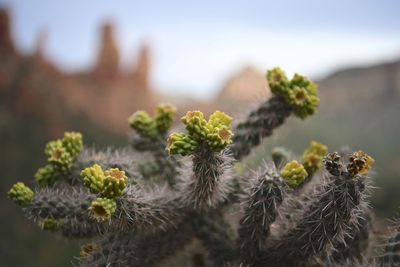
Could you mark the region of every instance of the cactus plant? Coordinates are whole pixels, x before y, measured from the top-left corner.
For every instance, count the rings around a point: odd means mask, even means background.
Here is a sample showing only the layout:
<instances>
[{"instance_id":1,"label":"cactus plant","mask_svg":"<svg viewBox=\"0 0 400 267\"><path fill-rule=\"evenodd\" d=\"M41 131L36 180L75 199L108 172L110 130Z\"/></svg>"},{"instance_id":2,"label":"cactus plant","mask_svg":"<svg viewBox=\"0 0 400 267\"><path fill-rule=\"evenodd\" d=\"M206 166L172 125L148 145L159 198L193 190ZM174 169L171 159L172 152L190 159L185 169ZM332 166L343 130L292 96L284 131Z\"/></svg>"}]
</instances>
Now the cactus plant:
<instances>
[{"instance_id":1,"label":"cactus plant","mask_svg":"<svg viewBox=\"0 0 400 267\"><path fill-rule=\"evenodd\" d=\"M372 157L361 150L345 156L335 152L327 154L327 147L314 141L298 159L282 147L272 150L272 162L262 166L257 170L248 170L243 159L292 114L303 119L315 113L319 103L316 84L304 76L296 74L290 80L279 67L267 72L266 77L273 94L241 121L235 123L232 117L221 111L216 111L207 118L198 110L188 111L181 119L183 131L172 130L177 109L169 104L159 104L153 116L139 110L128 119L133 131L129 148L100 150L84 146L81 134L76 132L65 133L64 137L50 142L45 147L48 163L34 174L37 185L33 190L21 183L15 184L8 193L9 198L21 206L25 216L39 225L42 229L58 233L67 238L79 238L84 239L77 265L85 266L165 266L172 257L180 258L183 266L198 264L202 266L329 266L394 266L399 262L397 254L398 232L388 238L381 253L375 255L367 247L373 215L368 204L371 187L368 173L374 162ZM183 250L189 255L181 256Z\"/></svg>"}]
</instances>

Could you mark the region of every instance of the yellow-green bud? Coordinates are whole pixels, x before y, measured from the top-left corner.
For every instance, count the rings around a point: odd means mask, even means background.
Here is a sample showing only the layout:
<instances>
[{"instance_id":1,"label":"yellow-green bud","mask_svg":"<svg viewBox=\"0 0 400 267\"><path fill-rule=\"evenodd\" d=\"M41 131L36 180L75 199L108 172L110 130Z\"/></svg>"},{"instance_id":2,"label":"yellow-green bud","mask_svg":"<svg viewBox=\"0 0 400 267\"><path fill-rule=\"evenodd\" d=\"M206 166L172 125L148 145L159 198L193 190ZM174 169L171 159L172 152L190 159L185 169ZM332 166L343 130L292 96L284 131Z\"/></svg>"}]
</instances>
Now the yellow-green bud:
<instances>
[{"instance_id":1,"label":"yellow-green bud","mask_svg":"<svg viewBox=\"0 0 400 267\"><path fill-rule=\"evenodd\" d=\"M298 186L307 176L308 174L303 165L299 163L295 160L293 160L285 165L283 169L281 170L280 175L290 187L294 188Z\"/></svg>"},{"instance_id":2,"label":"yellow-green bud","mask_svg":"<svg viewBox=\"0 0 400 267\"><path fill-rule=\"evenodd\" d=\"M323 158L328 152L328 150L326 146L320 143L313 141L312 141L309 146L303 153L302 159L302 163L307 171L308 173L312 173L316 171L321 167Z\"/></svg>"},{"instance_id":3,"label":"yellow-green bud","mask_svg":"<svg viewBox=\"0 0 400 267\"><path fill-rule=\"evenodd\" d=\"M116 203L114 199L102 198L98 198L93 201L92 202L90 207L89 208L89 213L92 218L99 222L102 222L111 218L114 213L115 213L116 209Z\"/></svg>"},{"instance_id":4,"label":"yellow-green bud","mask_svg":"<svg viewBox=\"0 0 400 267\"><path fill-rule=\"evenodd\" d=\"M44 167L38 169L34 176L35 180L39 186L49 186L53 185L56 180L57 180L59 173L57 169L53 166L48 164Z\"/></svg>"},{"instance_id":5,"label":"yellow-green bud","mask_svg":"<svg viewBox=\"0 0 400 267\"><path fill-rule=\"evenodd\" d=\"M188 135L183 133L179 133L175 132L170 135L167 141L167 149L170 155L177 154L184 156L188 155L192 153L196 150L198 146L198 142Z\"/></svg>"},{"instance_id":6,"label":"yellow-green bud","mask_svg":"<svg viewBox=\"0 0 400 267\"><path fill-rule=\"evenodd\" d=\"M34 196L34 192L22 182L17 182L19 183L14 184L8 192L8 197L16 203L21 206L25 206L31 202Z\"/></svg>"},{"instance_id":7,"label":"yellow-green bud","mask_svg":"<svg viewBox=\"0 0 400 267\"><path fill-rule=\"evenodd\" d=\"M75 159L81 152L83 148L83 143L82 134L78 132L66 132L64 133L64 137L62 140L62 144L63 146L70 155Z\"/></svg>"},{"instance_id":8,"label":"yellow-green bud","mask_svg":"<svg viewBox=\"0 0 400 267\"><path fill-rule=\"evenodd\" d=\"M268 83L272 93L276 95L285 96L289 87L289 81L284 71L283 71L278 67L272 69L267 71L267 75L266 75Z\"/></svg>"},{"instance_id":9,"label":"yellow-green bud","mask_svg":"<svg viewBox=\"0 0 400 267\"><path fill-rule=\"evenodd\" d=\"M159 133L164 133L168 131L168 130L172 125L175 118L176 110L176 108L172 105L164 103L160 104L159 104L156 110L156 115L155 113L154 119L156 126L157 129Z\"/></svg>"},{"instance_id":10,"label":"yellow-green bud","mask_svg":"<svg viewBox=\"0 0 400 267\"><path fill-rule=\"evenodd\" d=\"M157 130L155 121L151 118L147 112L143 111L136 111L129 119L129 123L130 127L134 129L141 135L147 137L153 137L157 136Z\"/></svg>"},{"instance_id":11,"label":"yellow-green bud","mask_svg":"<svg viewBox=\"0 0 400 267\"><path fill-rule=\"evenodd\" d=\"M70 169L72 165L73 159L72 157L67 151L64 147L53 147L52 150L47 151L50 153L48 160L48 162L57 168L57 169L63 173L67 173Z\"/></svg>"},{"instance_id":12,"label":"yellow-green bud","mask_svg":"<svg viewBox=\"0 0 400 267\"><path fill-rule=\"evenodd\" d=\"M210 148L214 149L215 150L220 150L224 148L228 145L232 143L232 138L233 134L231 130L227 127L223 126L220 128L215 127L212 132L207 135L207 137L206 141Z\"/></svg>"},{"instance_id":13,"label":"yellow-green bud","mask_svg":"<svg viewBox=\"0 0 400 267\"><path fill-rule=\"evenodd\" d=\"M228 115L220 111L216 111L210 116L208 121L206 125L209 133L207 134L206 141L210 148L216 150L220 150L224 148L228 145L232 143L232 138L233 134L231 130L231 124L233 119Z\"/></svg>"},{"instance_id":14,"label":"yellow-green bud","mask_svg":"<svg viewBox=\"0 0 400 267\"><path fill-rule=\"evenodd\" d=\"M84 185L88 187L89 188L91 192L96 194L101 192L103 189L104 185L105 175L100 165L96 164L95 164L91 167L85 168L85 169L81 171L81 176L83 180Z\"/></svg>"},{"instance_id":15,"label":"yellow-green bud","mask_svg":"<svg viewBox=\"0 0 400 267\"><path fill-rule=\"evenodd\" d=\"M186 124L186 129L191 137L196 140L199 141L204 140L209 132L207 128L207 122L204 118L203 112L199 111L188 111L185 116L181 118L182 123Z\"/></svg>"},{"instance_id":16,"label":"yellow-green bud","mask_svg":"<svg viewBox=\"0 0 400 267\"><path fill-rule=\"evenodd\" d=\"M287 99L288 99L288 103L293 107L295 115L303 119L309 116L314 114L316 110L319 105L319 98L315 95L312 94L307 91L307 89L300 87L294 87L293 89L289 91Z\"/></svg>"},{"instance_id":17,"label":"yellow-green bud","mask_svg":"<svg viewBox=\"0 0 400 267\"><path fill-rule=\"evenodd\" d=\"M233 120L232 117L231 117L225 113L220 111L216 111L211 115L210 116L207 124L207 128L211 131L213 131L214 128L218 128L224 126L229 129L231 128L231 124Z\"/></svg>"},{"instance_id":18,"label":"yellow-green bud","mask_svg":"<svg viewBox=\"0 0 400 267\"><path fill-rule=\"evenodd\" d=\"M122 195L124 190L126 187L127 181L128 179L124 171L122 171L117 168L112 168L110 169L105 171L104 174L105 176L103 189L101 193L102 197L113 198L118 197Z\"/></svg>"},{"instance_id":19,"label":"yellow-green bud","mask_svg":"<svg viewBox=\"0 0 400 267\"><path fill-rule=\"evenodd\" d=\"M290 87L293 88L297 87L304 88L312 95L317 95L318 91L318 88L316 84L312 81L306 77L298 74L296 73L293 77L290 82Z\"/></svg>"},{"instance_id":20,"label":"yellow-green bud","mask_svg":"<svg viewBox=\"0 0 400 267\"><path fill-rule=\"evenodd\" d=\"M292 108L295 115L303 119L315 113L316 110L319 105L319 99L317 95L317 85L303 75L295 74L289 82L284 72L279 68L275 68L267 72L267 79L272 91L275 95L284 97Z\"/></svg>"},{"instance_id":21,"label":"yellow-green bud","mask_svg":"<svg viewBox=\"0 0 400 267\"><path fill-rule=\"evenodd\" d=\"M57 140L50 141L46 144L45 149L44 151L48 158L52 156L54 150L61 149L63 148L63 144L61 139L57 139Z\"/></svg>"},{"instance_id":22,"label":"yellow-green bud","mask_svg":"<svg viewBox=\"0 0 400 267\"><path fill-rule=\"evenodd\" d=\"M347 170L350 176L353 177L357 175L359 175L366 174L372 166L374 164L375 160L370 156L366 153L360 150L358 151L353 153L349 158L349 162L347 166Z\"/></svg>"},{"instance_id":23,"label":"yellow-green bud","mask_svg":"<svg viewBox=\"0 0 400 267\"><path fill-rule=\"evenodd\" d=\"M60 230L63 226L64 225L64 221L65 220L61 219L46 218L39 221L39 227L43 230L52 231L56 231Z\"/></svg>"}]
</instances>

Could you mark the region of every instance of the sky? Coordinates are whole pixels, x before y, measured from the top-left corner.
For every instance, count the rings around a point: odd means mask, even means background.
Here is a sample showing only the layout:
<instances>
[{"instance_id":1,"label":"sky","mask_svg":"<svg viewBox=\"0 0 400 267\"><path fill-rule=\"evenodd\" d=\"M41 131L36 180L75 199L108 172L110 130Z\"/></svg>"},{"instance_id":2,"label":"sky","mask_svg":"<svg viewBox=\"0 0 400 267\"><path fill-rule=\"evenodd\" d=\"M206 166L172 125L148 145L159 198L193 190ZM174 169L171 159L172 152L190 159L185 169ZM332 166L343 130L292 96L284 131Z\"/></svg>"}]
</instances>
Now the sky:
<instances>
[{"instance_id":1,"label":"sky","mask_svg":"<svg viewBox=\"0 0 400 267\"><path fill-rule=\"evenodd\" d=\"M246 66L253 66L263 72L270 67L279 66L291 74L297 72L316 78L322 77L340 68L367 65L400 58L400 0L327 0L281 1L221 0L181 0L140 1L80 0L57 1L51 0L0 0L0 6L5 6L10 9L13 21L13 34L19 49L28 54L33 49L38 31L47 31L46 56L66 71L84 70L93 65L97 54L100 25L106 20L111 20L115 25L116 37L121 53L121 64L126 70L134 64L141 43L149 44L152 55L152 68L151 79L154 88L166 93L173 93L177 92L204 99L212 97L223 85L228 78Z\"/></svg>"}]
</instances>

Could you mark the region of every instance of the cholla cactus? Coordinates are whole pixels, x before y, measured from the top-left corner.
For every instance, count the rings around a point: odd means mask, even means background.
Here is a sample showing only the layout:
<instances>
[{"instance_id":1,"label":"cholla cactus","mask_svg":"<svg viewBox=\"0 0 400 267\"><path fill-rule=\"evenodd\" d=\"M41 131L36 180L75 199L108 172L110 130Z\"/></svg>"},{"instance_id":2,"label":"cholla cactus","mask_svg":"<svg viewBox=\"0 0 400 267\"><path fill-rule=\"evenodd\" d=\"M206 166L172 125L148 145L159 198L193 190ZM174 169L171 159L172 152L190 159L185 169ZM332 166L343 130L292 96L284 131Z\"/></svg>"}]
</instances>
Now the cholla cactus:
<instances>
[{"instance_id":1,"label":"cholla cactus","mask_svg":"<svg viewBox=\"0 0 400 267\"><path fill-rule=\"evenodd\" d=\"M376 255L371 254L372 249L367 249L373 216L368 204L368 197L371 190L368 173L374 161L369 155L361 151L342 156L335 152L327 154L327 147L314 141L299 158L282 148L272 150L272 164L267 164L256 171L248 170L245 161L239 162L286 120L291 114L303 119L315 113L318 104L317 87L311 80L297 74L290 80L279 67L267 72L267 80L274 95L254 110L242 121L233 126L233 117L217 110L207 119L201 111L189 111L181 119L185 132L171 131L177 109L169 104L159 104L153 117L141 110L131 116L129 123L133 130L130 147L122 149L109 149L101 151L83 146L82 135L75 132L65 133L63 138L49 142L44 150L49 162L34 175L38 186L31 190L22 183L15 184L8 193L9 198L21 206L23 214L42 228L68 238L79 238L91 241L82 247L78 265L83 266L167 266L171 257L186 259L180 266L188 266L203 263L199 266L313 266L317 264L324 266L368 266L374 263L389 267L398 264L398 232L387 240L383 250ZM178 257L182 250L193 255Z\"/></svg>"}]
</instances>

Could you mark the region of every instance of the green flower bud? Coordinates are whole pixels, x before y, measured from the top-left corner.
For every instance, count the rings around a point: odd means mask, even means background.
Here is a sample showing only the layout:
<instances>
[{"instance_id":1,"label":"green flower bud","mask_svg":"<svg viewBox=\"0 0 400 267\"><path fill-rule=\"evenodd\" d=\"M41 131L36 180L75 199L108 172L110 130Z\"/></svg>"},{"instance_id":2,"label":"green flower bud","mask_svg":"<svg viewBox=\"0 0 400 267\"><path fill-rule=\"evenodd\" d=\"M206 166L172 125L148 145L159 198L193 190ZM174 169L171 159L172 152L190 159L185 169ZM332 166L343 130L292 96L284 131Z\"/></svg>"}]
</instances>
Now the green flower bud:
<instances>
[{"instance_id":1,"label":"green flower bud","mask_svg":"<svg viewBox=\"0 0 400 267\"><path fill-rule=\"evenodd\" d=\"M199 111L188 111L185 116L181 118L182 123L186 124L186 129L191 137L196 140L199 141L204 140L209 132L207 128L207 122L204 118L203 112Z\"/></svg>"},{"instance_id":2,"label":"green flower bud","mask_svg":"<svg viewBox=\"0 0 400 267\"><path fill-rule=\"evenodd\" d=\"M317 85L306 77L298 74L296 73L293 77L290 82L290 87L293 88L297 87L304 88L306 89L309 94L313 95L317 95L318 91Z\"/></svg>"},{"instance_id":3,"label":"green flower bud","mask_svg":"<svg viewBox=\"0 0 400 267\"><path fill-rule=\"evenodd\" d=\"M232 143L232 138L233 134L231 130L231 123L233 119L228 115L220 111L215 111L209 118L207 124L207 128L209 133L207 134L206 141L210 148L218 151L224 148L228 145Z\"/></svg>"},{"instance_id":4,"label":"green flower bud","mask_svg":"<svg viewBox=\"0 0 400 267\"><path fill-rule=\"evenodd\" d=\"M116 209L116 203L114 199L102 198L98 198L93 201L92 202L90 207L89 208L89 213L92 218L99 222L102 222L111 218L114 213L115 213Z\"/></svg>"},{"instance_id":5,"label":"green flower bud","mask_svg":"<svg viewBox=\"0 0 400 267\"><path fill-rule=\"evenodd\" d=\"M293 109L294 114L302 119L303 119L315 113L316 110L319 105L319 99L317 95L317 85L310 80L305 77L298 74L295 74L293 78L289 82L285 74L280 68L275 68L267 72L267 79L270 85L272 91L275 95L285 97L288 103Z\"/></svg>"},{"instance_id":6,"label":"green flower bud","mask_svg":"<svg viewBox=\"0 0 400 267\"><path fill-rule=\"evenodd\" d=\"M39 227L43 230L52 231L56 231L60 230L63 226L64 225L64 221L65 220L61 219L46 218L39 221Z\"/></svg>"},{"instance_id":7,"label":"green flower bud","mask_svg":"<svg viewBox=\"0 0 400 267\"><path fill-rule=\"evenodd\" d=\"M45 165L47 166L38 169L34 176L36 182L41 186L49 186L53 185L58 178L59 174L59 172L54 166L50 165Z\"/></svg>"},{"instance_id":8,"label":"green flower bud","mask_svg":"<svg viewBox=\"0 0 400 267\"><path fill-rule=\"evenodd\" d=\"M293 188L297 187L308 175L308 174L303 165L299 163L295 160L293 160L285 165L283 169L281 170L280 175L289 186Z\"/></svg>"},{"instance_id":9,"label":"green flower bud","mask_svg":"<svg viewBox=\"0 0 400 267\"><path fill-rule=\"evenodd\" d=\"M228 127L225 126L220 127L222 128L217 128L217 127L213 129L213 132L208 134L207 137L206 141L210 148L214 149L215 150L221 150L224 148L228 145L232 143L232 138L233 134L231 130L230 131Z\"/></svg>"},{"instance_id":10,"label":"green flower bud","mask_svg":"<svg viewBox=\"0 0 400 267\"><path fill-rule=\"evenodd\" d=\"M349 162L347 166L347 170L350 176L353 177L357 175L362 175L367 173L374 163L375 161L373 158L366 153L360 150L358 151L353 153L349 158Z\"/></svg>"},{"instance_id":11,"label":"green flower bud","mask_svg":"<svg viewBox=\"0 0 400 267\"><path fill-rule=\"evenodd\" d=\"M232 117L231 117L225 113L220 111L215 111L209 118L207 125L207 127L211 132L215 128L223 127L223 126L229 129L231 129L231 124L233 120Z\"/></svg>"},{"instance_id":12,"label":"green flower bud","mask_svg":"<svg viewBox=\"0 0 400 267\"><path fill-rule=\"evenodd\" d=\"M51 165L55 166L57 169L63 173L67 173L71 168L73 159L72 157L63 146L59 146L60 142L56 141L55 143L51 142L48 144L52 143L53 144L47 147L46 145L46 150L49 156L48 161Z\"/></svg>"},{"instance_id":13,"label":"green flower bud","mask_svg":"<svg viewBox=\"0 0 400 267\"><path fill-rule=\"evenodd\" d=\"M328 152L328 150L326 146L320 143L313 141L312 141L307 149L303 152L302 161L303 164L308 173L312 173L315 172L321 167L323 158Z\"/></svg>"},{"instance_id":14,"label":"green flower bud","mask_svg":"<svg viewBox=\"0 0 400 267\"><path fill-rule=\"evenodd\" d=\"M184 156L188 155L194 152L197 148L199 144L196 140L192 139L192 137L188 135L183 133L179 133L175 132L170 135L167 141L167 149L170 155L177 154Z\"/></svg>"},{"instance_id":15,"label":"green flower bud","mask_svg":"<svg viewBox=\"0 0 400 267\"><path fill-rule=\"evenodd\" d=\"M31 202L34 196L34 192L22 182L17 182L19 183L14 184L8 192L8 197L16 203L21 206L25 206Z\"/></svg>"},{"instance_id":16,"label":"green flower bud","mask_svg":"<svg viewBox=\"0 0 400 267\"><path fill-rule=\"evenodd\" d=\"M91 192L96 194L101 192L103 189L104 185L105 175L100 165L96 164L95 164L91 167L85 168L85 169L81 171L81 176L83 180L84 185L88 187L89 188Z\"/></svg>"},{"instance_id":17,"label":"green flower bud","mask_svg":"<svg viewBox=\"0 0 400 267\"><path fill-rule=\"evenodd\" d=\"M61 149L63 148L63 144L62 140L58 139L56 140L54 140L47 143L45 147L45 153L48 158L52 156L53 152L56 150Z\"/></svg>"},{"instance_id":18,"label":"green flower bud","mask_svg":"<svg viewBox=\"0 0 400 267\"><path fill-rule=\"evenodd\" d=\"M63 146L70 155L75 159L81 152L83 148L83 145L82 134L77 132L66 132L64 133L64 137L62 140L62 144Z\"/></svg>"},{"instance_id":19,"label":"green flower bud","mask_svg":"<svg viewBox=\"0 0 400 267\"><path fill-rule=\"evenodd\" d=\"M156 115L155 113L154 119L156 126L157 129L159 133L163 133L167 132L170 127L172 126L175 116L176 112L176 108L172 105L168 104L159 104L156 110Z\"/></svg>"},{"instance_id":20,"label":"green flower bud","mask_svg":"<svg viewBox=\"0 0 400 267\"><path fill-rule=\"evenodd\" d=\"M112 168L108 170L107 169L104 173L104 177L105 176L103 189L101 193L102 197L113 198L118 197L122 195L124 190L126 187L127 181L128 179L124 171L122 171L117 168Z\"/></svg>"},{"instance_id":21,"label":"green flower bud","mask_svg":"<svg viewBox=\"0 0 400 267\"><path fill-rule=\"evenodd\" d=\"M147 112L143 111L136 111L129 119L129 123L130 127L134 129L141 135L147 137L153 137L157 136L157 130L155 121L151 118Z\"/></svg>"},{"instance_id":22,"label":"green flower bud","mask_svg":"<svg viewBox=\"0 0 400 267\"><path fill-rule=\"evenodd\" d=\"M297 87L296 87L289 91L288 98L288 103L293 107L295 115L303 119L309 116L314 114L316 110L319 105L319 99L315 95L311 95L305 88Z\"/></svg>"},{"instance_id":23,"label":"green flower bud","mask_svg":"<svg viewBox=\"0 0 400 267\"><path fill-rule=\"evenodd\" d=\"M289 87L289 81L285 73L278 67L272 69L267 71L267 75L266 75L268 83L272 93L276 95L284 96L287 95L287 91Z\"/></svg>"}]
</instances>

